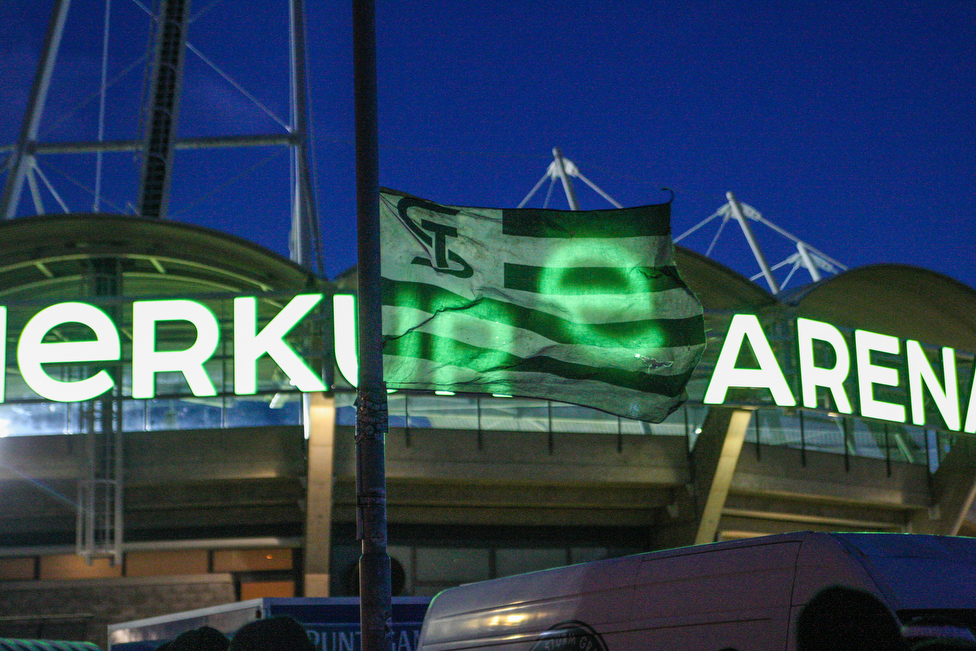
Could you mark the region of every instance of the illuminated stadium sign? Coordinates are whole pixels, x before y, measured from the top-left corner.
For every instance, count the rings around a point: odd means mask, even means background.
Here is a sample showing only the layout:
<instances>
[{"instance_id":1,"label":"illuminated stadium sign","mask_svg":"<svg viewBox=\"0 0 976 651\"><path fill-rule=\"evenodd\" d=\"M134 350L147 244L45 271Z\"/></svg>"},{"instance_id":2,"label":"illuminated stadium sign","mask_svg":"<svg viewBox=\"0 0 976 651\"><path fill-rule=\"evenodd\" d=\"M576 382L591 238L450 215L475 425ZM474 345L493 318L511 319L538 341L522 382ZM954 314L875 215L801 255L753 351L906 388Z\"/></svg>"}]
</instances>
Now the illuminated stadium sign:
<instances>
[{"instance_id":1,"label":"illuminated stadium sign","mask_svg":"<svg viewBox=\"0 0 976 651\"><path fill-rule=\"evenodd\" d=\"M854 332L853 354L842 332L832 324L800 318L796 322L794 349L797 353L802 406L812 409L823 408L818 403L818 394L829 393L837 412L854 415L854 395L858 396L858 414L863 417L905 423L910 413L913 425L926 426L926 393L948 429L976 434L976 401L971 390L964 424L961 418L960 394L955 351L947 347L941 349L941 370L937 373L919 342L912 340L901 341L896 337L860 330ZM797 401L758 318L753 315L740 314L733 316L703 400L707 404L724 404L730 388L770 391L777 406L794 407ZM334 304L336 363L341 373L354 385L358 373L355 337L355 298L350 295L336 295ZM751 347L756 363L751 367L736 365L745 346ZM887 364L877 362L880 355L887 356ZM905 399L903 378L907 378L908 391Z\"/></svg>"},{"instance_id":2,"label":"illuminated stadium sign","mask_svg":"<svg viewBox=\"0 0 976 651\"><path fill-rule=\"evenodd\" d=\"M795 394L758 318L752 314L734 314L704 395L706 405L753 401L756 392L768 393L777 406L823 409L829 396L832 411L887 421L925 426L935 413L949 430L976 433L976 403L972 387L962 402L956 354L952 348L942 347L939 363L933 364L919 342L856 329L850 342L835 325L808 319L797 318L792 342L798 390ZM124 377L131 386L131 399L153 399L159 375L181 376L194 397L217 396L213 374L220 373L221 321L208 304L186 299L134 301L122 320L93 305L80 302L59 303L29 314L16 339L16 351L7 351L8 308L0 305L0 346L5 357L12 352L25 385L40 397L59 403L93 400L118 386ZM323 301L323 293L294 295L273 313L261 312L258 297L233 297L232 310L223 327L233 331L224 346L232 344L233 394L244 397L268 389L258 379L260 365L273 362L274 373L299 392L326 391L329 387L288 340ZM358 375L355 296L338 293L331 298L336 369L355 387ZM0 373L0 403L7 399L6 375ZM749 392L744 401L729 396L730 391ZM168 328L181 334L162 338L160 331ZM124 374L107 370L129 364ZM73 327L73 336L64 336Z\"/></svg>"},{"instance_id":3,"label":"illuminated stadium sign","mask_svg":"<svg viewBox=\"0 0 976 651\"><path fill-rule=\"evenodd\" d=\"M16 349L17 364L24 382L38 395L51 401L68 402L91 400L114 388L118 380L105 367L123 361L123 340L116 324L106 312L88 303L66 302L46 307L29 319L21 330ZM216 353L220 340L220 321L204 303L182 299L134 301L131 311L131 368L131 397L139 399L155 398L157 374L181 373L194 396L204 397L218 395L205 366ZM233 346L234 392L238 395L256 394L258 360L267 354L299 391L307 392L327 390L324 383L286 340L286 336L322 301L323 294L296 295L262 327L258 329L258 300L253 297L233 298ZM191 326L195 331L188 346L161 345L157 332L164 325ZM103 367L82 377L53 377L46 364L60 370L65 365ZM7 307L0 307L0 341L6 355ZM83 336L66 338L63 331L80 326ZM6 397L5 377L0 373L0 402Z\"/></svg>"},{"instance_id":4,"label":"illuminated stadium sign","mask_svg":"<svg viewBox=\"0 0 976 651\"><path fill-rule=\"evenodd\" d=\"M818 391L828 391L838 412L853 415L854 409L846 384L853 371L860 416L905 424L909 412L913 425L926 426L926 392L949 430L960 431L962 420L955 351L947 347L941 348L941 370L936 372L918 341L905 340L904 344L896 337L860 330L854 332L852 352L841 331L831 324L800 318L796 322L796 345L802 404L808 408L818 408ZM775 403L784 407L796 406L797 402L757 317L753 315L739 314L733 317L704 397L705 404L724 404L730 388L766 389L770 392ZM976 404L971 390L962 432L976 433ZM757 362L747 368L736 364L747 342ZM907 377L907 401L904 394L904 382Z\"/></svg>"}]
</instances>

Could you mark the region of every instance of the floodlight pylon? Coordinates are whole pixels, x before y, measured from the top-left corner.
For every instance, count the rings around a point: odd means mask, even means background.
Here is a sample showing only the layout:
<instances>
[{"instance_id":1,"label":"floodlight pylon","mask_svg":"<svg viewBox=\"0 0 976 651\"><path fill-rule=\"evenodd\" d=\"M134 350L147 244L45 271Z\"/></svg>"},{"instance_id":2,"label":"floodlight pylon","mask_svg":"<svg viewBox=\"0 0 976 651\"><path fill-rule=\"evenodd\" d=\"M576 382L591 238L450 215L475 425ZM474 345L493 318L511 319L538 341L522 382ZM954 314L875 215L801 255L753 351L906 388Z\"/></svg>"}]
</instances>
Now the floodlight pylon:
<instances>
[{"instance_id":1,"label":"floodlight pylon","mask_svg":"<svg viewBox=\"0 0 976 651\"><path fill-rule=\"evenodd\" d=\"M130 189L133 200L124 202L135 216L157 219L170 218L170 185L175 165L173 151L229 148L286 147L289 154L288 192L290 228L289 250L292 260L322 274L321 250L310 160L310 130L308 125L304 9L303 0L288 0L288 120L278 117L187 40L187 26L195 18L189 14L190 0L157 0L155 13L140 1L134 3L154 25L147 52L123 68L117 79L148 60L150 64L141 107L141 133L117 141L104 138L106 94L113 82L106 76L111 27L111 1L105 0L100 83L95 96L99 101L97 136L93 139L71 142L52 142L42 137L40 128L48 102L71 4L69 0L52 0L52 10L17 141L4 148L6 177L0 195L0 220L32 214L46 214L45 190L64 213L98 212L104 202L102 155L114 152L134 152L140 168L138 185ZM121 382L115 381L115 391L79 406L79 424L87 443L79 451L81 468L76 506L76 551L90 563L94 558L108 558L117 564L122 563L123 505L123 454ZM179 121L184 60L188 50L282 127L280 132L181 137ZM94 189L88 189L94 201L75 206L64 187L57 187L42 170L38 161L48 154L94 155ZM118 296L123 293L121 270L116 259L94 258L86 292L92 296ZM25 193L30 193L32 202L21 207Z\"/></svg>"},{"instance_id":2,"label":"floodlight pylon","mask_svg":"<svg viewBox=\"0 0 976 651\"><path fill-rule=\"evenodd\" d=\"M25 190L30 192L34 214L46 213L43 191L47 191L63 212L91 212L91 205L74 206L44 173L38 163L47 154L95 155L94 189L84 188L92 194L96 213L103 199L101 154L120 152L136 152L141 168L140 179L132 194L139 198L124 202L135 216L166 219L170 214L169 185L172 176L174 150L196 150L283 147L289 149L290 256L296 262L322 273L321 247L311 165L310 131L308 126L306 56L305 51L304 0L284 0L288 3L289 93L290 118L283 121L186 39L186 25L196 17L189 15L189 0L158 0L158 10L154 13L137 1L156 28L147 53L124 68L120 76L148 59L151 63L142 110L142 134L118 140L103 139L103 110L107 88L114 82L104 75L109 48L102 47L102 79L97 94L101 102L97 139L65 142L48 141L39 136L71 4L70 0L55 0L17 141L0 149L7 152L6 175L0 197L0 219L11 219L31 212L20 207ZM180 113L183 56L188 52L193 54L283 128L281 132L183 137L176 119ZM106 0L105 43L109 41L109 12L110 0Z\"/></svg>"}]
</instances>

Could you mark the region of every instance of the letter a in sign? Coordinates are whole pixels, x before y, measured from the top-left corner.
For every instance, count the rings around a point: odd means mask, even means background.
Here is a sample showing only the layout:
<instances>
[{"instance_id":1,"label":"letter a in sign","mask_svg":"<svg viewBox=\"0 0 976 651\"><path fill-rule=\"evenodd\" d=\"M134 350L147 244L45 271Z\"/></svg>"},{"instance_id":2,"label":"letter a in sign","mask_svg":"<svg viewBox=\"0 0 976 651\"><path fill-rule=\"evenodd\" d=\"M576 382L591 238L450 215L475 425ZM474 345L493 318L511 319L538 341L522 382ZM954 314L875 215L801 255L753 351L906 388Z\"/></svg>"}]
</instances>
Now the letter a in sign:
<instances>
[{"instance_id":1,"label":"letter a in sign","mask_svg":"<svg viewBox=\"0 0 976 651\"><path fill-rule=\"evenodd\" d=\"M796 402L756 315L738 314L733 317L704 399L705 404L722 404L730 387L766 388L771 391L775 403L780 406L795 406ZM736 368L735 364L746 339L751 346L759 365L759 369L750 369Z\"/></svg>"}]
</instances>

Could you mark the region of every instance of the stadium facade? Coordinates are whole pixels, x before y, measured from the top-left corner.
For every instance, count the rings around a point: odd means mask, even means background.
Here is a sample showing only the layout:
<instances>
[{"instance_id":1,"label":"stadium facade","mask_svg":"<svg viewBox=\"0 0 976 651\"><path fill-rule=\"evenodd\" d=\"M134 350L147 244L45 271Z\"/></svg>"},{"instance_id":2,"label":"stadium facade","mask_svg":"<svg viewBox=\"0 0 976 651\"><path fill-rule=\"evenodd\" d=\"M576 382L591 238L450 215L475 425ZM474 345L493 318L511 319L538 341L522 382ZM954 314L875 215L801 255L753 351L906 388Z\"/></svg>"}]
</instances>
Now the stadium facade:
<instances>
[{"instance_id":1,"label":"stadium facade","mask_svg":"<svg viewBox=\"0 0 976 651\"><path fill-rule=\"evenodd\" d=\"M170 221L100 213L13 219L0 225L0 291L6 357L0 437L0 635L104 640L106 624L262 596L348 596L356 591L354 400L354 270L332 283L269 251L219 232ZM690 401L660 425L634 421L567 404L489 395L389 394L390 433L386 444L390 549L396 594L424 596L458 583L640 551L796 530L924 532L971 536L976 530L970 511L976 486L975 416L970 413L976 333L976 291L939 274L898 264L863 267L775 296L733 271L688 249L677 249L678 270L705 306L708 349L689 387Z\"/></svg>"}]
</instances>

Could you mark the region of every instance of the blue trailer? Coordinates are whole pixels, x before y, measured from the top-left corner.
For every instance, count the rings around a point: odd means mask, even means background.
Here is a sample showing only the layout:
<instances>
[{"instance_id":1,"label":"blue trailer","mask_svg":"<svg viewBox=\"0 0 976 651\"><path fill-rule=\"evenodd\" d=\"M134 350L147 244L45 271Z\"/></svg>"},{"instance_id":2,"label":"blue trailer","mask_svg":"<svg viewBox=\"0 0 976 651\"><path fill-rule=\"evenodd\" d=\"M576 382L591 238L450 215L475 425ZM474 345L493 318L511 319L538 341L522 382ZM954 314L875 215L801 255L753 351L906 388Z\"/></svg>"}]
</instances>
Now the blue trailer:
<instances>
[{"instance_id":1,"label":"blue trailer","mask_svg":"<svg viewBox=\"0 0 976 651\"><path fill-rule=\"evenodd\" d=\"M108 630L108 651L152 651L184 632L206 626L212 627L230 637L245 624L257 620L280 616L289 616L301 623L318 651L360 651L360 621L359 598L264 598L111 625ZM415 651L424 615L430 602L430 598L394 597L392 603L393 629L392 651Z\"/></svg>"}]
</instances>

